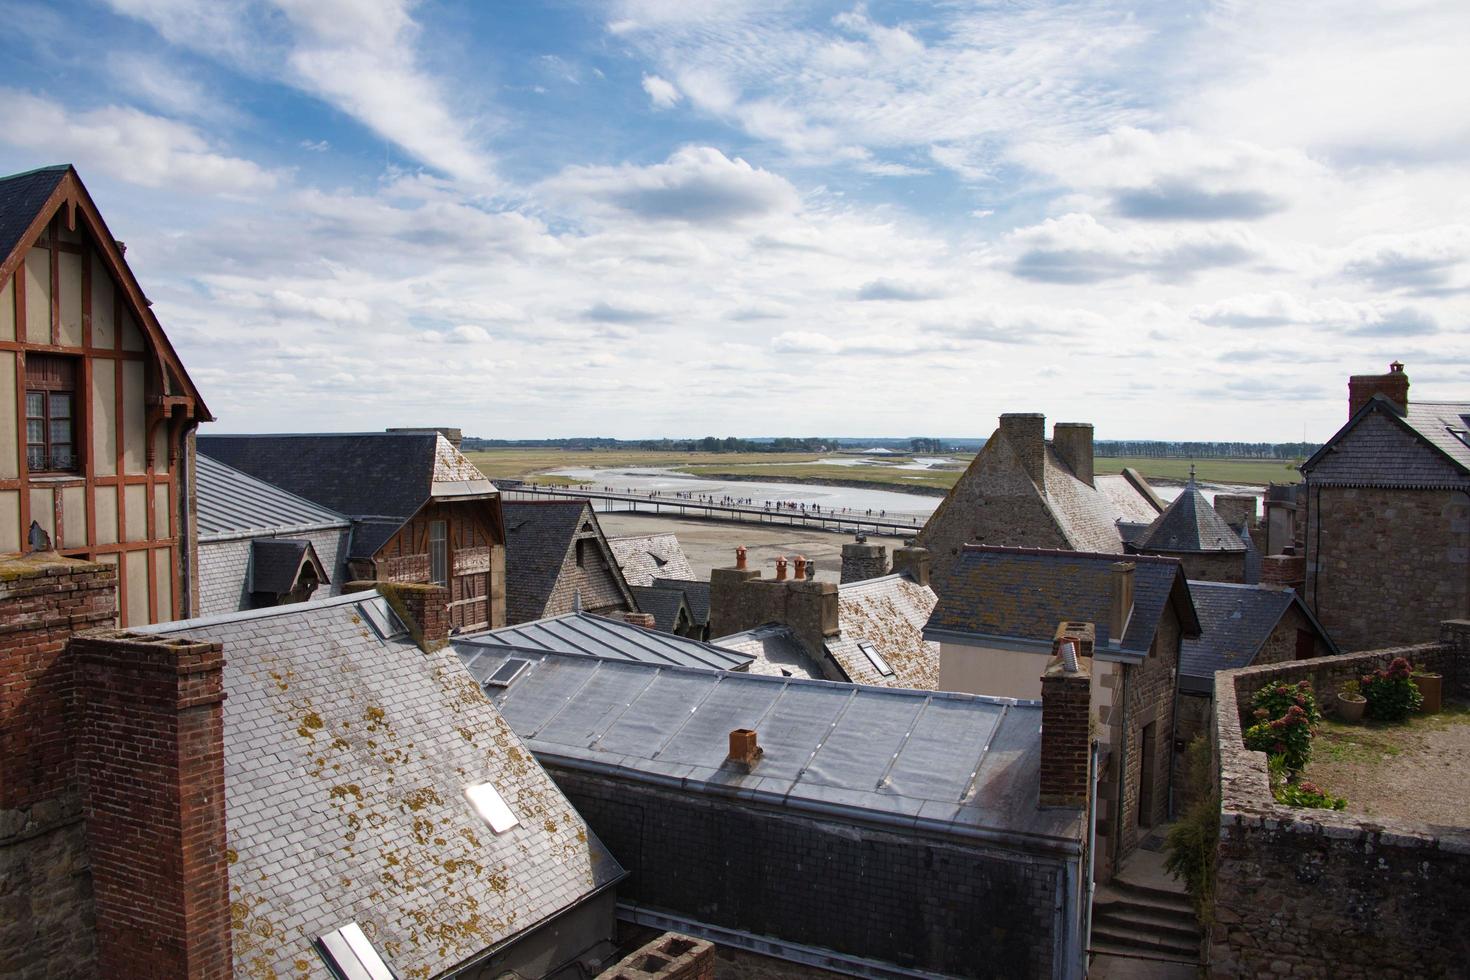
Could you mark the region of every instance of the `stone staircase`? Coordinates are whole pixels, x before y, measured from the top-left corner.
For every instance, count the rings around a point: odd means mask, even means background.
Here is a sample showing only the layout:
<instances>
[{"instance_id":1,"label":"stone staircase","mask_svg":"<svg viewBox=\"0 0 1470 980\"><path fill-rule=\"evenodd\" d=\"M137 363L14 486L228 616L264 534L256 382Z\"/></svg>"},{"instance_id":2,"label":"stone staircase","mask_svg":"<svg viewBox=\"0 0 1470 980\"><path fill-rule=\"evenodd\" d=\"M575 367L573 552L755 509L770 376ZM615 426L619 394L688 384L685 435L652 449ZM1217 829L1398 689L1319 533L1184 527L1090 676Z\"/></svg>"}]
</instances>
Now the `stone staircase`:
<instances>
[{"instance_id":1,"label":"stone staircase","mask_svg":"<svg viewBox=\"0 0 1470 980\"><path fill-rule=\"evenodd\" d=\"M1183 885L1162 871L1162 854L1141 850L1130 857L1127 866L1106 885L1098 885L1094 899L1090 950L1092 954L1199 966L1202 933Z\"/></svg>"}]
</instances>

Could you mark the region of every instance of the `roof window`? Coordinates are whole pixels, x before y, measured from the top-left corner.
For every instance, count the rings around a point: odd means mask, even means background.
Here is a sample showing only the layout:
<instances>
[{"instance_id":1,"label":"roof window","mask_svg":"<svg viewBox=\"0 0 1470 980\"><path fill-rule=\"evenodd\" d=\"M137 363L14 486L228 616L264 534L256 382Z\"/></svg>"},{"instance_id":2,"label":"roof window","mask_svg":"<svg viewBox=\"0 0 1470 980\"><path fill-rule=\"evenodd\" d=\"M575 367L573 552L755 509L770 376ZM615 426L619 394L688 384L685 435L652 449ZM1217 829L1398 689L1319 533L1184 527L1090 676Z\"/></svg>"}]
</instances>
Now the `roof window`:
<instances>
[{"instance_id":1,"label":"roof window","mask_svg":"<svg viewBox=\"0 0 1470 980\"><path fill-rule=\"evenodd\" d=\"M352 922L317 938L314 944L320 956L338 980L397 980L397 975L386 963L356 923Z\"/></svg>"},{"instance_id":2,"label":"roof window","mask_svg":"<svg viewBox=\"0 0 1470 980\"><path fill-rule=\"evenodd\" d=\"M870 641L860 640L857 643L858 648L867 658L875 670L885 677L890 677L894 675L893 669Z\"/></svg>"},{"instance_id":3,"label":"roof window","mask_svg":"<svg viewBox=\"0 0 1470 980\"><path fill-rule=\"evenodd\" d=\"M510 809L494 786L488 783L480 783L467 786L465 792L467 798L478 814L496 835L502 834L518 825L519 821Z\"/></svg>"},{"instance_id":4,"label":"roof window","mask_svg":"<svg viewBox=\"0 0 1470 980\"><path fill-rule=\"evenodd\" d=\"M1460 428L1448 427L1448 431L1463 444L1470 448L1470 430ZM1470 423L1470 417L1466 417L1468 425Z\"/></svg>"},{"instance_id":5,"label":"roof window","mask_svg":"<svg viewBox=\"0 0 1470 980\"><path fill-rule=\"evenodd\" d=\"M530 664L530 660L515 658L509 658L504 662L483 682L483 686L490 687L508 688Z\"/></svg>"}]
</instances>

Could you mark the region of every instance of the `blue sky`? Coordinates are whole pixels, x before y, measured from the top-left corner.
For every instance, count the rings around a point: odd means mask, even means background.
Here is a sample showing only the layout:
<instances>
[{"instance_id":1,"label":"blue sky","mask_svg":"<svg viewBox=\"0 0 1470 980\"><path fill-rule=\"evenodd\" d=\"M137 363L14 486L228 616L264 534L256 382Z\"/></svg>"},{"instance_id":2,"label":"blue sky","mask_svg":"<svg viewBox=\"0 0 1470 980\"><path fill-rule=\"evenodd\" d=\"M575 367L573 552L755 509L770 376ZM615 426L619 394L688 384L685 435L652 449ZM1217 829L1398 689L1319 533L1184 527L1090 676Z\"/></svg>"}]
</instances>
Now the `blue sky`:
<instances>
[{"instance_id":1,"label":"blue sky","mask_svg":"<svg viewBox=\"0 0 1470 980\"><path fill-rule=\"evenodd\" d=\"M216 415L222 432L454 424L476 435L987 434L1004 410L1095 422L1099 438L1325 439L1344 418L1346 377L1405 360L1418 398L1466 398L1470 386L1470 86L1470 6L1462 2L1130 3L785 3L774 0L634 0L450 3L397 0L0 0L0 171L75 162Z\"/></svg>"}]
</instances>

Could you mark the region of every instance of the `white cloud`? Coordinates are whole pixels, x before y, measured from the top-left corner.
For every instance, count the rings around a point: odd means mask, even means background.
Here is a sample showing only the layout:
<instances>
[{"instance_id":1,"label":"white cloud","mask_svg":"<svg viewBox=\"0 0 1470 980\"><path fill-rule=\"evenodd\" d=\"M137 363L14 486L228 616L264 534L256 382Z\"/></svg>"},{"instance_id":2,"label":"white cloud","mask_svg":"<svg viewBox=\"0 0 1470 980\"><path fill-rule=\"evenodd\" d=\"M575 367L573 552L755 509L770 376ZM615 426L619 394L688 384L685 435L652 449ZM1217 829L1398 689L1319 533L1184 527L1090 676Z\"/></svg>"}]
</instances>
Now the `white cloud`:
<instances>
[{"instance_id":1,"label":"white cloud","mask_svg":"<svg viewBox=\"0 0 1470 980\"><path fill-rule=\"evenodd\" d=\"M62 159L100 170L120 180L148 187L164 187L208 193L246 194L276 187L279 176L251 161L217 151L199 131L187 125L127 107L113 106L73 113L57 102L10 89L0 89L0 141L33 151L43 151L48 159Z\"/></svg>"},{"instance_id":2,"label":"white cloud","mask_svg":"<svg viewBox=\"0 0 1470 980\"><path fill-rule=\"evenodd\" d=\"M1254 234L1237 227L1194 229L1116 229L1104 225L1091 215L1072 213L1012 232L1007 238L1010 271L1016 276L1035 281L1062 284L1083 284L1142 275L1164 282L1182 281L1203 270L1240 265L1263 257L1267 249Z\"/></svg>"},{"instance_id":3,"label":"white cloud","mask_svg":"<svg viewBox=\"0 0 1470 980\"><path fill-rule=\"evenodd\" d=\"M656 75L645 74L642 79L642 87L649 96L654 107L660 109L672 108L682 97L677 87L668 81Z\"/></svg>"},{"instance_id":4,"label":"white cloud","mask_svg":"<svg viewBox=\"0 0 1470 980\"><path fill-rule=\"evenodd\" d=\"M1438 327L1433 317L1419 309L1376 302L1354 302L1333 298L1302 301L1286 291L1242 295L1211 303L1197 305L1188 312L1192 319L1209 325L1248 329L1268 329L1289 326L1309 326L1327 328L1352 335L1385 337L1425 335L1437 332Z\"/></svg>"}]
</instances>

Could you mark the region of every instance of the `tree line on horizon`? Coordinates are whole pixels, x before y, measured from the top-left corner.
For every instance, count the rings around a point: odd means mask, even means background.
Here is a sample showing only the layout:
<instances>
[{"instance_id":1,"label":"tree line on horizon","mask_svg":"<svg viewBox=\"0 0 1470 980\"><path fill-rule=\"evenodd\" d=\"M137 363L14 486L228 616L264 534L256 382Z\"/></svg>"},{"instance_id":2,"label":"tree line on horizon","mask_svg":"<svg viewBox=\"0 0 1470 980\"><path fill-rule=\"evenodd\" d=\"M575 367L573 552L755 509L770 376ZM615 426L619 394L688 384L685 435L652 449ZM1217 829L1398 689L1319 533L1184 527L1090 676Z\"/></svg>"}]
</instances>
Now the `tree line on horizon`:
<instances>
[{"instance_id":1,"label":"tree line on horizon","mask_svg":"<svg viewBox=\"0 0 1470 980\"><path fill-rule=\"evenodd\" d=\"M984 445L985 439L942 439L927 437L896 439L858 439L842 437L780 437L761 439L707 436L703 438L624 440L602 437L514 440L466 437L462 447L471 450L503 448L548 448L577 451L707 452L717 454L748 453L818 453L859 448L883 448L901 452L933 454L960 451L976 451ZM1177 441L1165 440L1099 440L1094 443L1095 456L1104 458L1135 457L1147 458L1297 460L1311 456L1321 444L1302 442Z\"/></svg>"}]
</instances>

